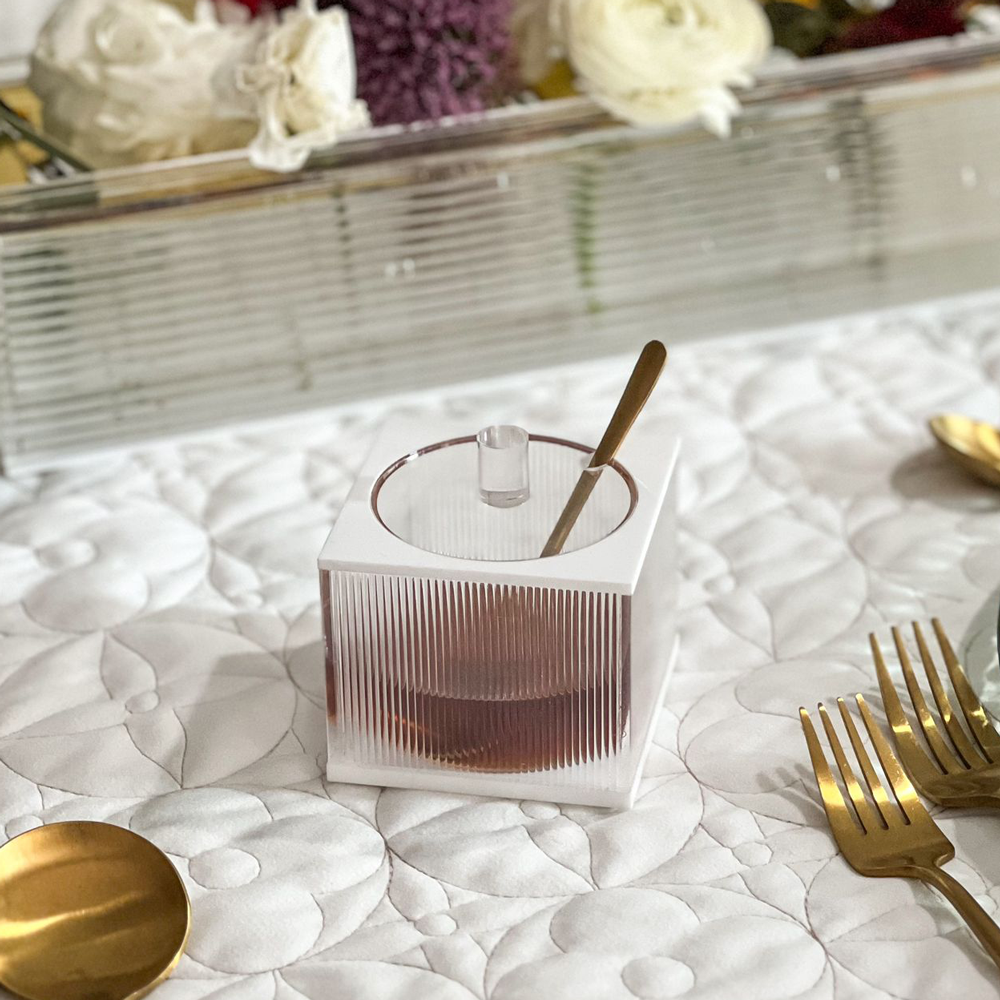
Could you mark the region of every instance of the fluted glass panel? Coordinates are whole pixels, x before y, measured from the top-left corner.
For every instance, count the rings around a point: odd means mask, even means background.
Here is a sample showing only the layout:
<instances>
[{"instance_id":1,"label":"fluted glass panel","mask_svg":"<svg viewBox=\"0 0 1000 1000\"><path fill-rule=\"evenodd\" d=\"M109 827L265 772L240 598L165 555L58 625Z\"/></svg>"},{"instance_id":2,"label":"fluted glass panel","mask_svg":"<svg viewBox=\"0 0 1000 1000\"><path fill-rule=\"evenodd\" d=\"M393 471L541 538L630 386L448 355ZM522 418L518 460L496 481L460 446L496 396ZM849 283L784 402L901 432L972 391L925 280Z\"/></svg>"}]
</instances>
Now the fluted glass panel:
<instances>
[{"instance_id":1,"label":"fluted glass panel","mask_svg":"<svg viewBox=\"0 0 1000 1000\"><path fill-rule=\"evenodd\" d=\"M331 754L340 762L363 768L438 768L496 774L524 774L564 769L556 780L585 790L625 790L635 770L630 755L630 686L628 625L630 598L608 593L339 572L329 574L328 679Z\"/></svg>"},{"instance_id":2,"label":"fluted glass panel","mask_svg":"<svg viewBox=\"0 0 1000 1000\"><path fill-rule=\"evenodd\" d=\"M995 285L1000 255L999 39L964 39L823 59L772 74L747 96L747 110L726 142L694 129L636 131L612 122L584 99L499 112L448 128L376 133L317 156L300 176L278 177L252 170L237 154L184 164L102 172L82 180L0 193L0 451L10 471L50 463L102 447L303 408L630 349L654 334L670 341L772 325Z\"/></svg>"}]
</instances>

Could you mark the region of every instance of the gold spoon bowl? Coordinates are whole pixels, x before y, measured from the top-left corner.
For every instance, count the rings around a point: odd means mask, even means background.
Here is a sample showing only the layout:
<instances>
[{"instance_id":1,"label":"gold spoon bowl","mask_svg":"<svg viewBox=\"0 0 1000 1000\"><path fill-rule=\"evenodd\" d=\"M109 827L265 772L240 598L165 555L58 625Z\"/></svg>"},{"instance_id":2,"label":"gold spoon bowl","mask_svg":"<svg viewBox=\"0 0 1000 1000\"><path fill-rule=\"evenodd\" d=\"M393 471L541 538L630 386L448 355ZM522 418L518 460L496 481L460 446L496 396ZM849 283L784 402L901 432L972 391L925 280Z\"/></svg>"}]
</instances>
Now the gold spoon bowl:
<instances>
[{"instance_id":1,"label":"gold spoon bowl","mask_svg":"<svg viewBox=\"0 0 1000 1000\"><path fill-rule=\"evenodd\" d=\"M938 441L955 461L972 474L991 485L1000 486L1000 430L992 425L955 414L935 416L929 422L930 429Z\"/></svg>"},{"instance_id":2,"label":"gold spoon bowl","mask_svg":"<svg viewBox=\"0 0 1000 1000\"><path fill-rule=\"evenodd\" d=\"M190 926L190 905L183 883L168 858L150 842L126 829L104 823L70 822L45 825L14 838L0 848L0 985L28 1000L138 1000L164 981L177 965L184 950Z\"/></svg>"}]
</instances>

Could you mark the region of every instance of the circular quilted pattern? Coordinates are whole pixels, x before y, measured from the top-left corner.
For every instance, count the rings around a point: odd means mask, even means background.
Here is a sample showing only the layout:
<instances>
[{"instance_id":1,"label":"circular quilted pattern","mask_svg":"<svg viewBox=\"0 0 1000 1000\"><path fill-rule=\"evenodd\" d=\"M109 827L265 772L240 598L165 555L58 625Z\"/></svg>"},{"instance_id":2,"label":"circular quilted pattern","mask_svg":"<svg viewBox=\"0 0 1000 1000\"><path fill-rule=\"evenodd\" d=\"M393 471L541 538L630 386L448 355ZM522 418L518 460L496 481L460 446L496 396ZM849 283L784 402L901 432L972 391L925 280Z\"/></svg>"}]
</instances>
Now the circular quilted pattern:
<instances>
[{"instance_id":1,"label":"circular quilted pattern","mask_svg":"<svg viewBox=\"0 0 1000 1000\"><path fill-rule=\"evenodd\" d=\"M414 927L421 933L430 936L446 936L452 934L457 928L457 924L453 918L445 914L430 914L417 920Z\"/></svg>"},{"instance_id":2,"label":"circular quilted pattern","mask_svg":"<svg viewBox=\"0 0 1000 1000\"><path fill-rule=\"evenodd\" d=\"M125 702L125 710L131 713L144 713L154 710L159 704L159 695L154 691L147 691L134 695Z\"/></svg>"},{"instance_id":3,"label":"circular quilted pattern","mask_svg":"<svg viewBox=\"0 0 1000 1000\"><path fill-rule=\"evenodd\" d=\"M204 852L191 860L189 867L189 875L201 886L208 889L221 889L236 888L247 884L255 879L260 873L261 867L257 859L246 851L234 848L222 847Z\"/></svg>"},{"instance_id":4,"label":"circular quilted pattern","mask_svg":"<svg viewBox=\"0 0 1000 1000\"><path fill-rule=\"evenodd\" d=\"M540 820L551 819L555 817L559 814L559 807L553 803L525 801L521 803L521 809L527 818Z\"/></svg>"},{"instance_id":5,"label":"circular quilted pattern","mask_svg":"<svg viewBox=\"0 0 1000 1000\"><path fill-rule=\"evenodd\" d=\"M96 549L93 543L84 539L77 539L45 546L37 552L37 558L41 564L55 571L62 571L86 565L96 557Z\"/></svg>"},{"instance_id":6,"label":"circular quilted pattern","mask_svg":"<svg viewBox=\"0 0 1000 1000\"><path fill-rule=\"evenodd\" d=\"M665 1000L682 996L689 991L695 982L694 973L688 966L674 959L660 956L650 956L633 960L623 969L622 980L635 996L644 1000Z\"/></svg>"},{"instance_id":7,"label":"circular quilted pattern","mask_svg":"<svg viewBox=\"0 0 1000 1000\"><path fill-rule=\"evenodd\" d=\"M6 823L5 831L7 840L25 833L44 824L38 816L32 815L26 815L13 818Z\"/></svg>"},{"instance_id":8,"label":"circular quilted pattern","mask_svg":"<svg viewBox=\"0 0 1000 1000\"><path fill-rule=\"evenodd\" d=\"M930 444L924 418L952 408L989 419L1000 412L999 303L979 300L797 330L782 337L679 346L645 419L679 418L685 437L679 540L681 656L633 811L617 814L587 808L332 784L325 782L325 702L315 558L383 414L370 405L285 421L273 428L213 435L0 487L0 827L8 838L46 821L94 818L126 825L166 850L187 884L195 917L188 951L162 995L173 1000L411 1000L854 1000L998 1000L996 972L948 906L910 882L859 879L836 854L813 783L797 719L797 706L862 691L877 700L866 635L914 618L943 617L988 704L1000 707L994 633L1000 582L999 495L963 476ZM583 438L598 436L630 367L624 358L419 398L404 404L410 416L450 414L476 428L498 420ZM961 812L940 817L959 854L950 868L991 912L1000 900L995 817Z\"/></svg>"}]
</instances>

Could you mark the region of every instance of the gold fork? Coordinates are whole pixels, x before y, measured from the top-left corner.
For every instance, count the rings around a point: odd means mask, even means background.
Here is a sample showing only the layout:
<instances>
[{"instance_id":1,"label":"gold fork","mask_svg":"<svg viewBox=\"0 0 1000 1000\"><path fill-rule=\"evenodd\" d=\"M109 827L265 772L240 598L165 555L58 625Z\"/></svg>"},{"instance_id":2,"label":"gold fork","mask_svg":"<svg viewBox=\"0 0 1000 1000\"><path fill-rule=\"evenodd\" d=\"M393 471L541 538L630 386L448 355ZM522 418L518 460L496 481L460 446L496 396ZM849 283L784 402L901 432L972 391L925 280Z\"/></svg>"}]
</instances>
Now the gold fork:
<instances>
[{"instance_id":1,"label":"gold fork","mask_svg":"<svg viewBox=\"0 0 1000 1000\"><path fill-rule=\"evenodd\" d=\"M800 708L800 717L824 807L837 844L849 864L862 876L916 878L939 890L958 911L994 962L1000 967L1000 929L964 887L940 866L955 857L954 847L924 808L861 695L857 695L858 706L882 767L892 789L894 801L887 794L862 743L856 727L843 699L838 699L839 711L874 805L869 800L855 776L824 705L818 708L833 753L853 807L848 806L830 769L807 710Z\"/></svg>"},{"instance_id":2,"label":"gold fork","mask_svg":"<svg viewBox=\"0 0 1000 1000\"><path fill-rule=\"evenodd\" d=\"M927 704L899 629L893 626L892 634L912 705L932 756L924 750L913 730L890 677L876 636L869 636L886 716L893 732L898 753L914 784L929 799L943 806L984 806L1000 808L1000 737L989 720L954 652L940 621L933 618L932 624L959 705L968 726L968 734L955 714L919 624L913 622L913 629L924 670L943 725L942 731Z\"/></svg>"}]
</instances>

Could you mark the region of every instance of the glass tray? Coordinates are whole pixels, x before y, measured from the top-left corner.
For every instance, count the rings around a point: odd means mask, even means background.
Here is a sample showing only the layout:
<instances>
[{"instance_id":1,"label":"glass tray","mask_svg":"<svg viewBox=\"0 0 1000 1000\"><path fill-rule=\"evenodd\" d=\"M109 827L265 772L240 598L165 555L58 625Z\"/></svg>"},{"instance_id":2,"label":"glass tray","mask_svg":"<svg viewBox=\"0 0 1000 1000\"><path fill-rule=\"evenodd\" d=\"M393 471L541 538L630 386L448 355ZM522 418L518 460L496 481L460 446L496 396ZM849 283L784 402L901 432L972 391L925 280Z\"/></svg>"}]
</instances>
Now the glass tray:
<instances>
[{"instance_id":1,"label":"glass tray","mask_svg":"<svg viewBox=\"0 0 1000 1000\"><path fill-rule=\"evenodd\" d=\"M678 340L755 329L994 286L1000 242L1000 150L1000 38L967 36L816 59L771 70L744 98L746 110L725 142L694 127L638 131L613 121L584 98L500 110L438 126L368 132L314 156L303 172L289 177L253 170L241 153L110 171L41 186L0 189L0 455L8 473L52 465L98 449L259 417L637 348L652 335Z\"/></svg>"}]
</instances>

